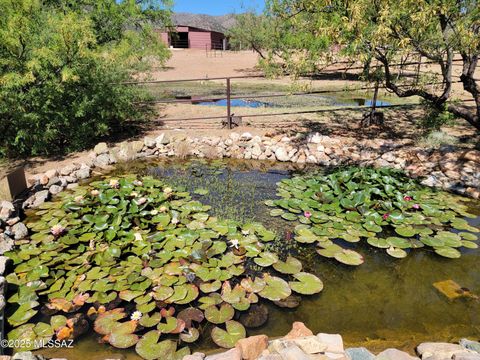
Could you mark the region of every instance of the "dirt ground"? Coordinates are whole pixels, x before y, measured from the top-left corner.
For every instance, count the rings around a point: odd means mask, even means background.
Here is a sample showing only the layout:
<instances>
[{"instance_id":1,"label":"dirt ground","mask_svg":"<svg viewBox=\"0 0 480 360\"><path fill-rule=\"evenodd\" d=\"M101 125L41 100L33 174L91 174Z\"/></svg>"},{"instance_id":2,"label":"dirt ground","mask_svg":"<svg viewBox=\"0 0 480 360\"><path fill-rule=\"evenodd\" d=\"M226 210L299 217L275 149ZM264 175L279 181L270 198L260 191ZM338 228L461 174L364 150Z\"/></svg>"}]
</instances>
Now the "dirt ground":
<instances>
[{"instance_id":1,"label":"dirt ground","mask_svg":"<svg viewBox=\"0 0 480 360\"><path fill-rule=\"evenodd\" d=\"M376 137L395 140L401 138L417 139L422 135L417 126L418 120L424 115L420 108L385 110L385 126L363 129L359 124L365 109L332 112L328 107L323 108L321 113L313 113L319 107L303 106L299 108L231 108L234 115L247 116L243 118L243 126L234 130L241 133L247 131L254 134L276 133L319 132L325 135L355 137L361 139ZM192 91L203 89L202 94L210 91L209 84L214 82L216 96L223 96L225 80L206 81L213 78L258 75L262 74L258 67L258 56L252 51L234 52L208 52L201 50L172 50L172 56L165 68L156 70L146 76L141 76L147 80L178 80L195 78L206 79L194 86ZM154 137L162 132L191 135L227 135L230 131L221 127L222 119L200 120L184 120L182 119L208 116L221 117L226 116L226 108L218 106L202 106L187 104L158 104L159 117L151 123L139 137L150 136ZM336 91L347 88L366 86L355 78L359 70L342 71L344 64L328 67L328 74L314 79L301 79L295 82L296 86L317 90L326 89ZM54 167L58 168L73 161L79 163L88 159L89 150L59 158L36 158L18 162L9 162L3 169L21 165L25 166L28 175L42 172ZM292 79L286 77L278 79L262 79L256 78L231 80L234 85L243 86L259 94L276 89L286 88L292 83ZM460 122L458 126L443 129L461 140L476 134L472 128ZM460 98L466 96L460 83L455 83L453 95ZM412 76L415 69L408 67L403 70L406 76ZM182 82L167 83L165 86L173 88ZM425 64L421 71L433 69L440 70ZM459 74L462 66L455 66L454 74ZM302 110L304 114L284 114ZM381 96L390 96L389 100L394 98L390 95L382 92ZM371 92L365 94L365 98L370 98ZM266 114L262 116L247 117L259 114Z\"/></svg>"}]
</instances>

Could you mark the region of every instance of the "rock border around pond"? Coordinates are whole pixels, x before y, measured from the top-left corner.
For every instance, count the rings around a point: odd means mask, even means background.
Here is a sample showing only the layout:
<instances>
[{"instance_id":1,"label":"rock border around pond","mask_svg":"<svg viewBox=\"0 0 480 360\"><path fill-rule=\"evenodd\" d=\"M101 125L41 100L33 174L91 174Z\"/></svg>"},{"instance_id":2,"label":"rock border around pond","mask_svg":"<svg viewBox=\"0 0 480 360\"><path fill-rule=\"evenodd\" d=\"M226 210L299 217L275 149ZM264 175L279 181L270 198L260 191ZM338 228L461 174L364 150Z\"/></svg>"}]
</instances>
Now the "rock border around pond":
<instances>
[{"instance_id":1,"label":"rock border around pond","mask_svg":"<svg viewBox=\"0 0 480 360\"><path fill-rule=\"evenodd\" d=\"M239 340L234 348L224 352L212 354L207 354L199 352L184 356L182 360L421 360L480 360L480 342L465 339L461 339L459 344L436 342L427 342L419 344L416 348L416 356L394 348L389 348L375 355L364 347L349 348L345 349L342 336L338 334L319 333L316 335L301 322L294 322L291 330L286 336L276 339L270 339L265 335L258 335ZM48 359L40 355L35 355L31 352L16 353L13 357L7 356L0 356L0 360L44 360ZM66 358L56 358L50 360L69 360Z\"/></svg>"}]
</instances>

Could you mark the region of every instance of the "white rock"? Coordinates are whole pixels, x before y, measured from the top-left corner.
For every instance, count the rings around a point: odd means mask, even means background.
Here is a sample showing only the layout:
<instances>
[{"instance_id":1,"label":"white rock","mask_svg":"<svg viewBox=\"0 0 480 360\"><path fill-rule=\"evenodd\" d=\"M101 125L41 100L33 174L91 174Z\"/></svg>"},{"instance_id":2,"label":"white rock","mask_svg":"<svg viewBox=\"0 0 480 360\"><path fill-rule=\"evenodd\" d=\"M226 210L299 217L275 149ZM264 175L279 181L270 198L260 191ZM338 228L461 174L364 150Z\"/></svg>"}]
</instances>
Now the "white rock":
<instances>
[{"instance_id":1,"label":"white rock","mask_svg":"<svg viewBox=\"0 0 480 360\"><path fill-rule=\"evenodd\" d=\"M338 334L332 334L320 333L316 335L320 342L326 344L325 355L332 359L342 358L345 356L342 336Z\"/></svg>"},{"instance_id":2,"label":"white rock","mask_svg":"<svg viewBox=\"0 0 480 360\"><path fill-rule=\"evenodd\" d=\"M144 140L144 145L149 148L154 148L156 145L156 139L154 139L150 137L145 137Z\"/></svg>"},{"instance_id":3,"label":"white rock","mask_svg":"<svg viewBox=\"0 0 480 360\"><path fill-rule=\"evenodd\" d=\"M8 201L2 201L0 204L0 218L2 221L6 221L7 220L11 217L15 210L15 209L12 203Z\"/></svg>"},{"instance_id":4,"label":"white rock","mask_svg":"<svg viewBox=\"0 0 480 360\"><path fill-rule=\"evenodd\" d=\"M307 139L307 142L310 143L320 144L322 141L323 140L321 135L319 133L316 133L309 135Z\"/></svg>"},{"instance_id":5,"label":"white rock","mask_svg":"<svg viewBox=\"0 0 480 360\"><path fill-rule=\"evenodd\" d=\"M328 348L328 345L320 341L318 337L316 336L305 336L307 337L302 337L294 339L293 340L294 343L304 352L308 354L315 354L323 352Z\"/></svg>"},{"instance_id":6,"label":"white rock","mask_svg":"<svg viewBox=\"0 0 480 360\"><path fill-rule=\"evenodd\" d=\"M98 155L103 154L108 152L108 145L104 142L102 142L98 144L94 147L94 153Z\"/></svg>"},{"instance_id":7,"label":"white rock","mask_svg":"<svg viewBox=\"0 0 480 360\"><path fill-rule=\"evenodd\" d=\"M253 139L253 135L251 133L247 132L246 132L241 135L240 140L244 141L248 141Z\"/></svg>"},{"instance_id":8,"label":"white rock","mask_svg":"<svg viewBox=\"0 0 480 360\"><path fill-rule=\"evenodd\" d=\"M275 156L278 161L286 162L290 160L290 158L288 155L288 154L284 147L280 147L275 150Z\"/></svg>"},{"instance_id":9,"label":"white rock","mask_svg":"<svg viewBox=\"0 0 480 360\"><path fill-rule=\"evenodd\" d=\"M298 346L293 345L286 348L280 350L279 353L282 357L282 359L287 360L310 360L310 357L303 352Z\"/></svg>"}]
</instances>

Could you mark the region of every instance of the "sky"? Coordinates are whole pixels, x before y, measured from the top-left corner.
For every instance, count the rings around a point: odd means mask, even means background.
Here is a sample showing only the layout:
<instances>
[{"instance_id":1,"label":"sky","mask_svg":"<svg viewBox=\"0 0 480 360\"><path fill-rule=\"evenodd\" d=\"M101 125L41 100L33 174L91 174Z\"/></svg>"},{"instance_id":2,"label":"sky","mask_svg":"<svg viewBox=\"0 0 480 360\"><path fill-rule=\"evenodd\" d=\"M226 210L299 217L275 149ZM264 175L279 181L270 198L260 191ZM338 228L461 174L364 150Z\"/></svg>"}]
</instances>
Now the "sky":
<instances>
[{"instance_id":1,"label":"sky","mask_svg":"<svg viewBox=\"0 0 480 360\"><path fill-rule=\"evenodd\" d=\"M260 12L264 9L265 0L188 0L175 0L174 11L177 12L187 12L199 14L222 15L232 13L240 13L253 10Z\"/></svg>"}]
</instances>

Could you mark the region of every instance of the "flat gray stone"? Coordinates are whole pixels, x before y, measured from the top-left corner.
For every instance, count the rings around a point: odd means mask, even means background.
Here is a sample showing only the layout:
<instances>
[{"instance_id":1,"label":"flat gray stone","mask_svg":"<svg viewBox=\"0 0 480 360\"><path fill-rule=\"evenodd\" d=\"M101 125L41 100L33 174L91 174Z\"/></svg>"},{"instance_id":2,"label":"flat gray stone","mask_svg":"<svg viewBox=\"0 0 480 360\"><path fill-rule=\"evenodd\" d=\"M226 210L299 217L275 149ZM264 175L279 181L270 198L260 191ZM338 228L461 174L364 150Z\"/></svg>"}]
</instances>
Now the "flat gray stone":
<instances>
[{"instance_id":1,"label":"flat gray stone","mask_svg":"<svg viewBox=\"0 0 480 360\"><path fill-rule=\"evenodd\" d=\"M63 187L59 185L52 185L51 187L50 185L49 192L53 195L54 195L58 194L63 191Z\"/></svg>"},{"instance_id":2,"label":"flat gray stone","mask_svg":"<svg viewBox=\"0 0 480 360\"><path fill-rule=\"evenodd\" d=\"M86 167L83 167L76 171L75 171L74 175L76 178L81 180L86 179L90 177L90 168Z\"/></svg>"},{"instance_id":3,"label":"flat gray stone","mask_svg":"<svg viewBox=\"0 0 480 360\"><path fill-rule=\"evenodd\" d=\"M409 354L405 352L401 351L397 349L390 348L385 350L376 356L376 360L414 360L419 358L412 356Z\"/></svg>"},{"instance_id":4,"label":"flat gray stone","mask_svg":"<svg viewBox=\"0 0 480 360\"><path fill-rule=\"evenodd\" d=\"M353 360L373 360L376 356L373 354L368 350L364 347L359 347L357 348L349 348L345 350L345 352L350 359Z\"/></svg>"},{"instance_id":5,"label":"flat gray stone","mask_svg":"<svg viewBox=\"0 0 480 360\"><path fill-rule=\"evenodd\" d=\"M94 165L97 167L101 168L105 168L109 165L110 161L110 157L109 154L99 154L94 160Z\"/></svg>"},{"instance_id":6,"label":"flat gray stone","mask_svg":"<svg viewBox=\"0 0 480 360\"><path fill-rule=\"evenodd\" d=\"M28 228L21 222L19 222L12 227L12 230L11 230L14 235L14 239L17 240L23 239L24 238L28 236Z\"/></svg>"},{"instance_id":7,"label":"flat gray stone","mask_svg":"<svg viewBox=\"0 0 480 360\"><path fill-rule=\"evenodd\" d=\"M480 342L474 341L467 339L466 340L465 338L460 340L460 345L466 349L468 349L480 353Z\"/></svg>"}]
</instances>

